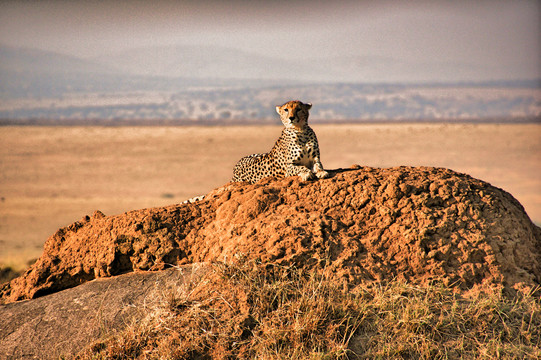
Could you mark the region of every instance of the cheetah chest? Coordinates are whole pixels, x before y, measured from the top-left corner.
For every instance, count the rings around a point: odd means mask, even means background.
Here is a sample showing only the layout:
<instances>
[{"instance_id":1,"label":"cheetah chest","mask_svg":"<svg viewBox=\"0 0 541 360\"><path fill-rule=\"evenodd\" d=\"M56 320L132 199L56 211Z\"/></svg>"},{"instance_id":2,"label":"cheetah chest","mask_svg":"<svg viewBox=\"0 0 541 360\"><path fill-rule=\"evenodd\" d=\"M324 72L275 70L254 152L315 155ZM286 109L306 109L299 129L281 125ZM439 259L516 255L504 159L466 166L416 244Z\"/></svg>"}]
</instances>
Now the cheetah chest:
<instances>
[{"instance_id":1,"label":"cheetah chest","mask_svg":"<svg viewBox=\"0 0 541 360\"><path fill-rule=\"evenodd\" d=\"M315 148L314 143L310 138L302 137L297 137L292 145L291 158L293 164L297 165L301 165L306 167L311 168L314 162L315 153L316 149Z\"/></svg>"}]
</instances>

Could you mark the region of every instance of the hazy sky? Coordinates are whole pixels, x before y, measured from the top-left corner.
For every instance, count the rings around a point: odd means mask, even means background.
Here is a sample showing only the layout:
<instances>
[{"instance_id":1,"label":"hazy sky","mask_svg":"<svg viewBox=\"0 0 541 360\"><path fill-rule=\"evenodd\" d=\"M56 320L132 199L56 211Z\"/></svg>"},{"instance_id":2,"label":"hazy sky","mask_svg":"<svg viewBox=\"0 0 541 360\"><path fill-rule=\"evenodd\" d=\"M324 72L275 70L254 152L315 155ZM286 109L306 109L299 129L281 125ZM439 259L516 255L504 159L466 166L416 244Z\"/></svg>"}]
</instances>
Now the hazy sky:
<instances>
[{"instance_id":1,"label":"hazy sky","mask_svg":"<svg viewBox=\"0 0 541 360\"><path fill-rule=\"evenodd\" d=\"M69 1L52 1L0 1L0 44L34 47L73 55L89 57L109 54L120 50L152 45L196 44L225 46L277 58L292 59L357 56L368 57L375 56L419 63L457 63L481 67L485 66L502 73L502 77L541 77L540 1L286 1Z\"/></svg>"}]
</instances>

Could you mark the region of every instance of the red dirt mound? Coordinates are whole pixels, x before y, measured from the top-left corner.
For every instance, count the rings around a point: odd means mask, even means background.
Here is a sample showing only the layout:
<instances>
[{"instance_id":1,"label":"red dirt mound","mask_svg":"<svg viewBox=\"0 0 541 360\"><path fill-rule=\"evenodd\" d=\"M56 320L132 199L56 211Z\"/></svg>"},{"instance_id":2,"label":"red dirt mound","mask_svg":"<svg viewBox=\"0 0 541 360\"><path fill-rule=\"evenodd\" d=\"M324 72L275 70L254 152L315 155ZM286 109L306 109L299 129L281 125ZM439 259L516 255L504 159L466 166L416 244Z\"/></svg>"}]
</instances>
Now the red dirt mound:
<instances>
[{"instance_id":1,"label":"red dirt mound","mask_svg":"<svg viewBox=\"0 0 541 360\"><path fill-rule=\"evenodd\" d=\"M4 285L0 292L4 302L33 298L75 286L98 277L106 277L137 270L162 269L171 264L184 264L196 262L231 261L238 255L267 262L330 270L349 287L362 283L398 278L417 284L438 280L449 286L464 290L490 285L502 286L507 289L533 286L541 283L541 229L532 224L520 203L509 194L482 181L446 169L401 167L386 169L356 167L351 169L331 171L331 178L312 182L301 182L297 176L280 180L266 179L254 185L233 183L211 192L205 200L195 203L132 211L118 216L106 216L99 212L58 231L47 240L43 254L25 274Z\"/></svg>"}]
</instances>

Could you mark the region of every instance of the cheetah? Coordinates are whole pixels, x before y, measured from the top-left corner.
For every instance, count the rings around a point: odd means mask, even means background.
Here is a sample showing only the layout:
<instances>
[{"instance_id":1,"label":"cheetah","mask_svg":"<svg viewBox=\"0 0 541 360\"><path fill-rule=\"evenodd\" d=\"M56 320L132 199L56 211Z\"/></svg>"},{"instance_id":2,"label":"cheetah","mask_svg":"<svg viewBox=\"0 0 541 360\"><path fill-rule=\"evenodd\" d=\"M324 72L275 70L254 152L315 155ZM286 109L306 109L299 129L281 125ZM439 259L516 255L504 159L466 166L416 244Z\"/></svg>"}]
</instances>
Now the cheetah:
<instances>
[{"instance_id":1,"label":"cheetah","mask_svg":"<svg viewBox=\"0 0 541 360\"><path fill-rule=\"evenodd\" d=\"M267 154L252 154L241 159L234 167L232 182L249 182L253 184L266 177L274 176L280 178L298 175L304 182L315 177L326 178L329 174L325 171L321 162L318 141L315 133L308 124L309 110L313 107L311 103L303 103L299 101L290 101L275 108L280 117L282 122L285 127L272 149Z\"/></svg>"}]
</instances>

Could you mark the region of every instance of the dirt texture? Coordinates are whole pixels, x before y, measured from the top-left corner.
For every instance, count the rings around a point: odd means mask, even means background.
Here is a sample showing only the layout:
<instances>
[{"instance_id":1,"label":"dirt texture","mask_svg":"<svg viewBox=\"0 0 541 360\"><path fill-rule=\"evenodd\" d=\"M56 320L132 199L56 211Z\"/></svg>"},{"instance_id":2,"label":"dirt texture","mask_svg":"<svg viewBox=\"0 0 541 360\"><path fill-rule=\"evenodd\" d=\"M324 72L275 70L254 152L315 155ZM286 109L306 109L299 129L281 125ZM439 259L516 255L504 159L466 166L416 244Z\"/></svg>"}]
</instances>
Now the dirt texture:
<instances>
[{"instance_id":1,"label":"dirt texture","mask_svg":"<svg viewBox=\"0 0 541 360\"><path fill-rule=\"evenodd\" d=\"M243 183L230 184L210 192L204 201L133 211L114 216L106 216L99 211L59 230L47 240L43 254L29 270L1 288L0 293L3 303L34 298L79 285L96 278L113 276L137 270L161 270L172 264L180 265L199 262L234 261L239 255L246 258L310 269L331 271L347 287L399 278L415 284L426 284L436 280L462 291L475 290L484 286L500 286L507 290L532 287L541 283L541 230L531 222L520 203L506 192L487 183L447 169L422 167L398 167L384 169L352 166L352 168L330 171L331 178L303 183L298 177L279 179L265 179L254 185Z\"/></svg>"},{"instance_id":2,"label":"dirt texture","mask_svg":"<svg viewBox=\"0 0 541 360\"><path fill-rule=\"evenodd\" d=\"M133 321L139 321L147 315L145 309L155 306L152 302L161 302L163 296L167 296L169 289L187 283L204 275L207 270L202 266L196 265L156 272L138 272L105 279L98 279L76 287L30 301L0 305L0 359L56 359L73 356L92 341L106 336L111 332L121 331Z\"/></svg>"}]
</instances>

